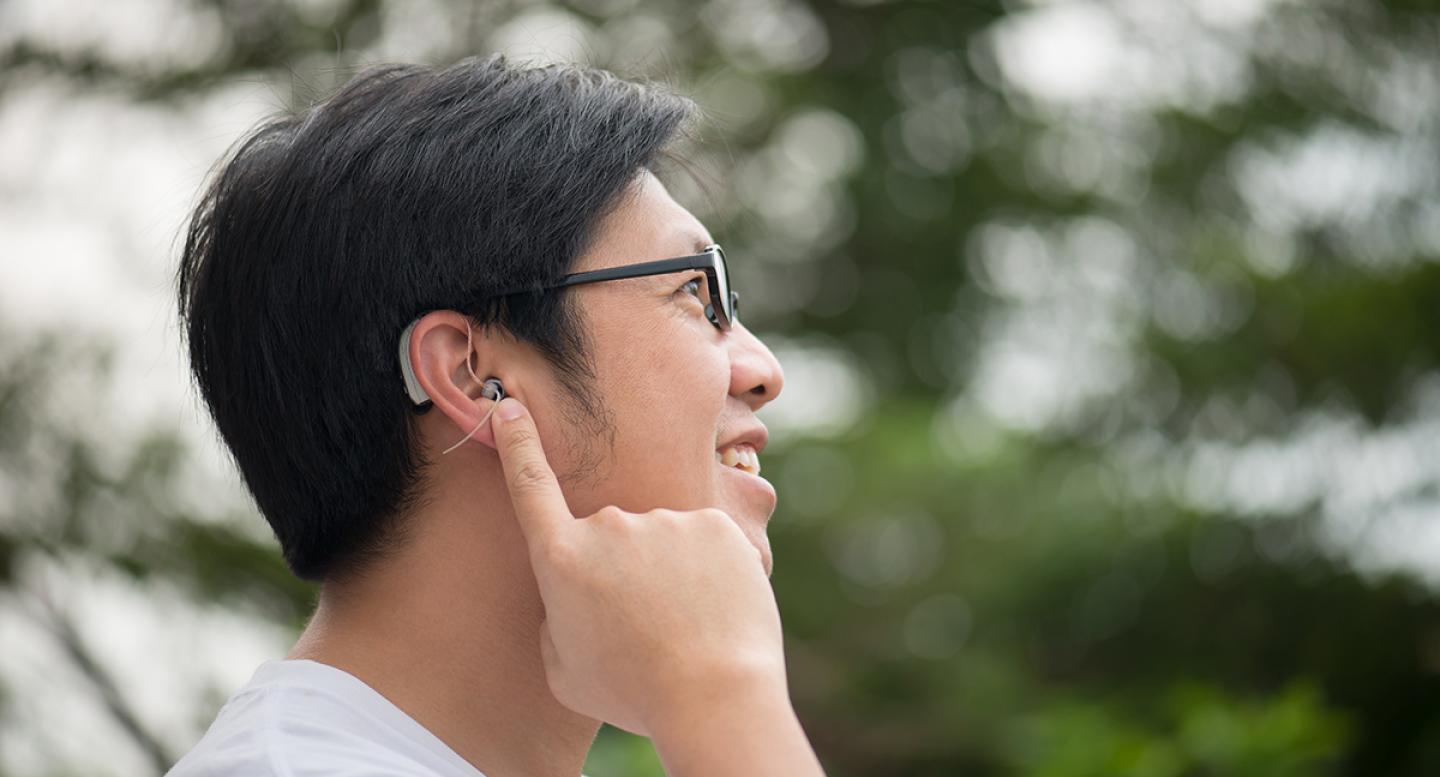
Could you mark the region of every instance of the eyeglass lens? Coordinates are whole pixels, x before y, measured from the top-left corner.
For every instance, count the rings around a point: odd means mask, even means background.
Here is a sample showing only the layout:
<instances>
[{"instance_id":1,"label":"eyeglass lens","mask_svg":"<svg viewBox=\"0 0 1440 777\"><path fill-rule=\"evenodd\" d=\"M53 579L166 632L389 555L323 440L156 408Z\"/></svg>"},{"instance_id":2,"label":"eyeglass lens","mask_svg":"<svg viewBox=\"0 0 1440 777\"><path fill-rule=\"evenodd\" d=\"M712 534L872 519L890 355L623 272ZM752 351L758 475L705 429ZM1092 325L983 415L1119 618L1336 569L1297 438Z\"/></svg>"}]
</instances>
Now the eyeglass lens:
<instances>
[{"instance_id":1,"label":"eyeglass lens","mask_svg":"<svg viewBox=\"0 0 1440 777\"><path fill-rule=\"evenodd\" d=\"M717 272L719 297L724 307L727 319L733 323L734 319L734 313L729 286L728 269L723 249L717 248Z\"/></svg>"}]
</instances>

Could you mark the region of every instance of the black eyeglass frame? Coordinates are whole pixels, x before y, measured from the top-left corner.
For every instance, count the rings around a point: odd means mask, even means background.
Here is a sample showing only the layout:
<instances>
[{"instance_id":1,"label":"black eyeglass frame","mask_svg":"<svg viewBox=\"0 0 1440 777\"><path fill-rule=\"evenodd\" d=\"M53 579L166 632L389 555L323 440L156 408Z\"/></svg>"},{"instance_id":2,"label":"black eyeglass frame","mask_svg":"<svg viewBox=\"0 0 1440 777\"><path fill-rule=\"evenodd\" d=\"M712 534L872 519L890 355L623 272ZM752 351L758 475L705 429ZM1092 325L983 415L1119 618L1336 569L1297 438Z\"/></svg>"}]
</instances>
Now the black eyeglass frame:
<instances>
[{"instance_id":1,"label":"black eyeglass frame","mask_svg":"<svg viewBox=\"0 0 1440 777\"><path fill-rule=\"evenodd\" d=\"M729 288L728 267L720 244L711 244L698 254L567 274L557 283L542 286L513 289L488 295L495 298L590 283L665 274L693 269L704 270L712 302L704 308L707 319L721 331L728 331L738 318L738 294ZM418 414L428 411L433 403L415 376L409 358L409 344L411 333L419 320L417 316L402 332L399 342L399 359L406 392L412 403L412 410Z\"/></svg>"},{"instance_id":2,"label":"black eyeglass frame","mask_svg":"<svg viewBox=\"0 0 1440 777\"><path fill-rule=\"evenodd\" d=\"M500 297L583 284L664 274L693 269L705 270L711 302L704 310L708 320L722 331L727 331L738 318L738 293L729 288L728 268L722 247L718 244L710 244L699 254L651 261L568 274L556 283L543 286L508 290L489 296Z\"/></svg>"}]
</instances>

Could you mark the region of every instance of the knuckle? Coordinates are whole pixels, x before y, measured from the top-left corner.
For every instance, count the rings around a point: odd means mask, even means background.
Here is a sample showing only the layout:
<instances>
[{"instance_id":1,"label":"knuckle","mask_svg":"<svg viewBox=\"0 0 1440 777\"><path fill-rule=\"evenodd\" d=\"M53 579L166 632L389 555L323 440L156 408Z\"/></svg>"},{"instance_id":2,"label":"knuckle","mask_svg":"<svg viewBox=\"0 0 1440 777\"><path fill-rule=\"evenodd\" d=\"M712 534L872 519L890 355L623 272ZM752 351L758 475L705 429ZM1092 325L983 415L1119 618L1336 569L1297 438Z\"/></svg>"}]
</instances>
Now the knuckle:
<instances>
[{"instance_id":1,"label":"knuckle","mask_svg":"<svg viewBox=\"0 0 1440 777\"><path fill-rule=\"evenodd\" d=\"M591 516L589 520L598 527L610 531L624 531L630 527L630 514L617 506L610 505L602 508Z\"/></svg>"},{"instance_id":2,"label":"knuckle","mask_svg":"<svg viewBox=\"0 0 1440 777\"><path fill-rule=\"evenodd\" d=\"M723 510L716 508L706 508L699 511L704 519L713 524L727 524L731 522L730 516Z\"/></svg>"},{"instance_id":3,"label":"knuckle","mask_svg":"<svg viewBox=\"0 0 1440 777\"><path fill-rule=\"evenodd\" d=\"M519 463L514 472L512 479L513 485L522 490L540 490L548 483L548 476L543 466L534 460L527 460Z\"/></svg>"},{"instance_id":4,"label":"knuckle","mask_svg":"<svg viewBox=\"0 0 1440 777\"><path fill-rule=\"evenodd\" d=\"M592 517L598 521L608 523L620 520L624 517L625 513L622 509L615 505L607 505L596 512Z\"/></svg>"},{"instance_id":5,"label":"knuckle","mask_svg":"<svg viewBox=\"0 0 1440 777\"><path fill-rule=\"evenodd\" d=\"M710 509L705 512L706 527L717 535L736 536L744 536L739 526L727 512L717 509Z\"/></svg>"},{"instance_id":6,"label":"knuckle","mask_svg":"<svg viewBox=\"0 0 1440 777\"><path fill-rule=\"evenodd\" d=\"M507 438L507 447L513 450L523 449L533 444L535 439L535 435L532 429L526 427L522 424L510 425Z\"/></svg>"}]
</instances>

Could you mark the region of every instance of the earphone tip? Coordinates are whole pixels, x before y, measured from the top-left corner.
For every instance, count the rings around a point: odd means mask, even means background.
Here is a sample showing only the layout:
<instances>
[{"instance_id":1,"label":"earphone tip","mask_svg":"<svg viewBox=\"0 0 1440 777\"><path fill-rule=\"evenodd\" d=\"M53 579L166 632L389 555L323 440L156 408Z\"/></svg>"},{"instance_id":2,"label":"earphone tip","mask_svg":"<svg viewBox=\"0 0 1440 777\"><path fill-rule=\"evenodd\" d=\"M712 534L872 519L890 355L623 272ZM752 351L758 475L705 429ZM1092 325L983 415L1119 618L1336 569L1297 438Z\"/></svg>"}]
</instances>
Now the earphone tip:
<instances>
[{"instance_id":1,"label":"earphone tip","mask_svg":"<svg viewBox=\"0 0 1440 777\"><path fill-rule=\"evenodd\" d=\"M482 395L491 399L495 402L475 426L466 436L446 450L442 451L442 455L452 451L471 438L491 416L499 402L506 395L500 380L496 378L487 378L482 385Z\"/></svg>"}]
</instances>

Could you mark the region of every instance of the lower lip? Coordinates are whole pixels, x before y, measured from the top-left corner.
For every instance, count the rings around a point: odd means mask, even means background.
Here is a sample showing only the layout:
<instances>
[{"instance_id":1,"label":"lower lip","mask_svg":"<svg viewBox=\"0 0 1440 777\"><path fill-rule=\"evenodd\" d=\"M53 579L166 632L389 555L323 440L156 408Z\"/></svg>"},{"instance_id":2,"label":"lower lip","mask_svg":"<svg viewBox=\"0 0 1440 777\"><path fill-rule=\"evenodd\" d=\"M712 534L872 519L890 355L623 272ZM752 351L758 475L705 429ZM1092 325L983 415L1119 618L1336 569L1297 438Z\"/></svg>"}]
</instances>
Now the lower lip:
<instances>
[{"instance_id":1,"label":"lower lip","mask_svg":"<svg viewBox=\"0 0 1440 777\"><path fill-rule=\"evenodd\" d=\"M775 489L771 483L759 475L751 473L733 466L726 466L718 462L716 465L729 472L749 488L753 488L767 495L773 507L778 498Z\"/></svg>"}]
</instances>

